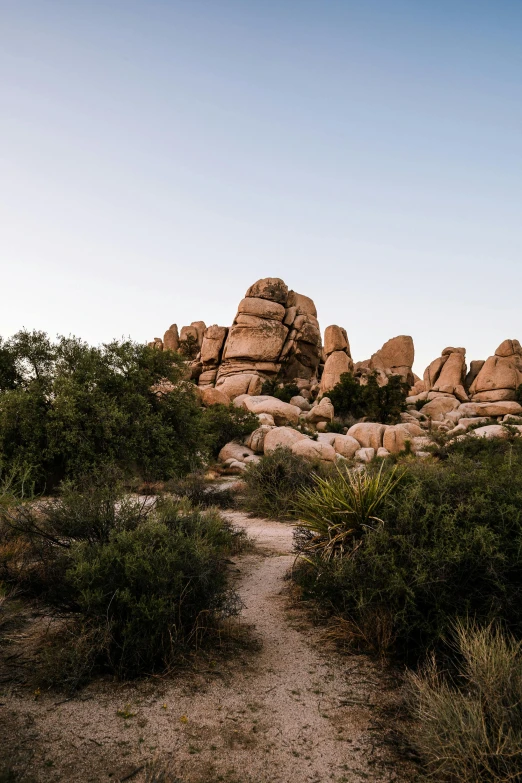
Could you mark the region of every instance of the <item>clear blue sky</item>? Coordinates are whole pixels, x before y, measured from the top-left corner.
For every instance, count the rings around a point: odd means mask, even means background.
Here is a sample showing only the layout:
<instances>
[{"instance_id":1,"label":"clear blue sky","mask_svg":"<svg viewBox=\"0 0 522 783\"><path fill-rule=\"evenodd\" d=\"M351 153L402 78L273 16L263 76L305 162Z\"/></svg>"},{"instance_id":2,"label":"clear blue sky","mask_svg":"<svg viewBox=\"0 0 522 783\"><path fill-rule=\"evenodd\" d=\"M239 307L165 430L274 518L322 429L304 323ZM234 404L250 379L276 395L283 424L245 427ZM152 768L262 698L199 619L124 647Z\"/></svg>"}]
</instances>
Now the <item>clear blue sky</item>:
<instances>
[{"instance_id":1,"label":"clear blue sky","mask_svg":"<svg viewBox=\"0 0 522 783\"><path fill-rule=\"evenodd\" d=\"M19 0L0 0L0 247L2 294L0 333L5 336L24 326L56 333L75 333L94 343L129 334L140 342L161 334L171 324L196 320L229 325L245 289L259 277L277 276L316 301L322 328L333 322L347 327L355 360L366 358L389 337L406 332L415 339L418 372L448 344L467 346L469 359L487 357L505 337L522 337L522 0Z\"/></svg>"}]
</instances>

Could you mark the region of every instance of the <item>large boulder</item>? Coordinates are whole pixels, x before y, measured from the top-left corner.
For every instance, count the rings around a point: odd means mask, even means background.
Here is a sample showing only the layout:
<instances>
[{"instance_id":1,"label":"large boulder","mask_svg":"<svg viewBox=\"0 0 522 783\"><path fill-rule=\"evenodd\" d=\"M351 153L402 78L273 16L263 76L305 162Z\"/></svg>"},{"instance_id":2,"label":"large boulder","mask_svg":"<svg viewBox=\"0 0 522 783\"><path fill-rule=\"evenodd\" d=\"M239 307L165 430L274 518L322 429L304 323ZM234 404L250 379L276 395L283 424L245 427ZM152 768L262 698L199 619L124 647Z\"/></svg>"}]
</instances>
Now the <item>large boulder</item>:
<instances>
[{"instance_id":1,"label":"large boulder","mask_svg":"<svg viewBox=\"0 0 522 783\"><path fill-rule=\"evenodd\" d=\"M518 415L522 414L522 405L514 401L500 401L498 402L474 402L462 404L459 408L463 415L469 417L475 416L498 417L508 415Z\"/></svg>"},{"instance_id":2,"label":"large boulder","mask_svg":"<svg viewBox=\"0 0 522 783\"><path fill-rule=\"evenodd\" d=\"M387 426L379 423L367 422L362 422L354 425L349 429L347 434L358 441L363 448L372 448L376 451L383 446L383 436Z\"/></svg>"},{"instance_id":3,"label":"large boulder","mask_svg":"<svg viewBox=\"0 0 522 783\"><path fill-rule=\"evenodd\" d=\"M274 397L262 398L254 397L249 400L244 401L243 406L248 410L256 414L270 414L273 418L276 425L280 426L288 424L295 426L298 424L301 411L299 407L284 402Z\"/></svg>"},{"instance_id":4,"label":"large boulder","mask_svg":"<svg viewBox=\"0 0 522 783\"><path fill-rule=\"evenodd\" d=\"M218 389L209 386L199 388L199 394L202 404L206 407L218 404L229 406L230 400L226 394Z\"/></svg>"},{"instance_id":5,"label":"large boulder","mask_svg":"<svg viewBox=\"0 0 522 783\"><path fill-rule=\"evenodd\" d=\"M238 314L243 314L265 319L281 321L285 318L285 309L282 305L267 299L252 297L245 297L240 303L238 307Z\"/></svg>"},{"instance_id":6,"label":"large boulder","mask_svg":"<svg viewBox=\"0 0 522 783\"><path fill-rule=\"evenodd\" d=\"M497 349L494 356L489 357L485 362L470 387L470 392L473 402L479 401L514 400L518 386L522 383L522 348L518 340L505 340ZM487 399L484 397L487 392Z\"/></svg>"},{"instance_id":7,"label":"large boulder","mask_svg":"<svg viewBox=\"0 0 522 783\"><path fill-rule=\"evenodd\" d=\"M163 340L163 346L164 350L178 351L179 343L179 337L178 328L176 324L172 324L166 332L165 332Z\"/></svg>"},{"instance_id":8,"label":"large boulder","mask_svg":"<svg viewBox=\"0 0 522 783\"><path fill-rule=\"evenodd\" d=\"M353 370L353 362L349 355L342 351L335 351L329 355L326 361L321 379L321 394L325 394L336 386L339 382L342 374L349 372Z\"/></svg>"},{"instance_id":9,"label":"large boulder","mask_svg":"<svg viewBox=\"0 0 522 783\"><path fill-rule=\"evenodd\" d=\"M337 434L334 439L333 446L336 452L347 459L352 459L357 451L360 449L361 445L357 439L347 434L345 435Z\"/></svg>"},{"instance_id":10,"label":"large boulder","mask_svg":"<svg viewBox=\"0 0 522 783\"><path fill-rule=\"evenodd\" d=\"M292 448L293 445L302 440L308 440L307 436L292 428L283 426L284 427L276 427L267 432L264 438L264 453L267 454L278 448Z\"/></svg>"},{"instance_id":11,"label":"large boulder","mask_svg":"<svg viewBox=\"0 0 522 783\"><path fill-rule=\"evenodd\" d=\"M323 397L318 404L314 405L309 412L303 415L308 423L312 424L316 424L320 422L332 422L334 415L334 408L329 398L327 397Z\"/></svg>"},{"instance_id":12,"label":"large boulder","mask_svg":"<svg viewBox=\"0 0 522 783\"><path fill-rule=\"evenodd\" d=\"M336 458L336 452L332 446L326 443L316 441L306 438L298 441L292 446L293 453L297 455L313 461L318 460L328 462L334 462Z\"/></svg>"},{"instance_id":13,"label":"large boulder","mask_svg":"<svg viewBox=\"0 0 522 783\"><path fill-rule=\"evenodd\" d=\"M246 457L254 455L254 451L246 446L235 442L230 442L224 446L219 453L218 457L218 461L223 463L230 459L232 459L240 462L244 462Z\"/></svg>"},{"instance_id":14,"label":"large boulder","mask_svg":"<svg viewBox=\"0 0 522 783\"><path fill-rule=\"evenodd\" d=\"M252 297L270 300L278 303L282 305L286 305L288 297L288 287L281 278L265 278L259 280L250 287L246 293L246 297Z\"/></svg>"},{"instance_id":15,"label":"large boulder","mask_svg":"<svg viewBox=\"0 0 522 783\"><path fill-rule=\"evenodd\" d=\"M423 431L420 427L406 424L399 424L387 427L383 435L383 447L388 450L391 454L397 454L403 451L407 448L407 443L411 444L414 437L423 435Z\"/></svg>"},{"instance_id":16,"label":"large boulder","mask_svg":"<svg viewBox=\"0 0 522 783\"><path fill-rule=\"evenodd\" d=\"M226 327L216 325L212 325L207 328L204 333L201 348L201 362L205 365L216 367L220 361L221 353L228 331Z\"/></svg>"},{"instance_id":17,"label":"large boulder","mask_svg":"<svg viewBox=\"0 0 522 783\"><path fill-rule=\"evenodd\" d=\"M281 322L273 320L263 320L262 323L253 326L233 325L230 329L223 356L224 359L249 359L253 361L274 362L278 359L284 344L288 330Z\"/></svg>"},{"instance_id":18,"label":"large boulder","mask_svg":"<svg viewBox=\"0 0 522 783\"><path fill-rule=\"evenodd\" d=\"M430 418L434 421L442 421L447 413L459 407L460 403L454 396L449 396L441 395L433 398L422 407L422 414Z\"/></svg>"},{"instance_id":19,"label":"large boulder","mask_svg":"<svg viewBox=\"0 0 522 783\"><path fill-rule=\"evenodd\" d=\"M244 444L257 453L264 453L264 443L266 436L273 428L273 427L266 425L261 425L248 436Z\"/></svg>"},{"instance_id":20,"label":"large boulder","mask_svg":"<svg viewBox=\"0 0 522 783\"><path fill-rule=\"evenodd\" d=\"M308 297L291 290L288 294L287 303L288 308L295 308L296 312L296 315L309 315L317 319L317 311L314 303L312 299Z\"/></svg>"},{"instance_id":21,"label":"large boulder","mask_svg":"<svg viewBox=\"0 0 522 783\"><path fill-rule=\"evenodd\" d=\"M327 357L334 352L343 351L349 355L350 355L350 349L347 334L345 329L336 325L331 325L326 328L324 338L324 352Z\"/></svg>"}]
</instances>

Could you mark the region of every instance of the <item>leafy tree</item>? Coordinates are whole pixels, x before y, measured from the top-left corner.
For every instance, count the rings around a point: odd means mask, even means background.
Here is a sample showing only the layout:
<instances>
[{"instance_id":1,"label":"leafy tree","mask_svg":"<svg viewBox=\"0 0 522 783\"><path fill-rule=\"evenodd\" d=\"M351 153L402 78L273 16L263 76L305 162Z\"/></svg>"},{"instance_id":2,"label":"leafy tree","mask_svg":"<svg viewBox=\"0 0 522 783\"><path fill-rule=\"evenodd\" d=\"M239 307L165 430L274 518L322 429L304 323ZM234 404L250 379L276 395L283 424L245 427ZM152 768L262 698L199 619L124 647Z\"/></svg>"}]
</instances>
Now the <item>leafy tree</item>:
<instances>
[{"instance_id":1,"label":"leafy tree","mask_svg":"<svg viewBox=\"0 0 522 783\"><path fill-rule=\"evenodd\" d=\"M351 416L357 419L365 417L372 421L392 424L400 420L400 414L405 408L405 401L409 386L402 381L401 376L391 376L386 386L379 386L376 373L372 373L367 379L367 383L363 385L350 373L345 373L341 375L340 381L328 394L333 405L337 416Z\"/></svg>"}]
</instances>

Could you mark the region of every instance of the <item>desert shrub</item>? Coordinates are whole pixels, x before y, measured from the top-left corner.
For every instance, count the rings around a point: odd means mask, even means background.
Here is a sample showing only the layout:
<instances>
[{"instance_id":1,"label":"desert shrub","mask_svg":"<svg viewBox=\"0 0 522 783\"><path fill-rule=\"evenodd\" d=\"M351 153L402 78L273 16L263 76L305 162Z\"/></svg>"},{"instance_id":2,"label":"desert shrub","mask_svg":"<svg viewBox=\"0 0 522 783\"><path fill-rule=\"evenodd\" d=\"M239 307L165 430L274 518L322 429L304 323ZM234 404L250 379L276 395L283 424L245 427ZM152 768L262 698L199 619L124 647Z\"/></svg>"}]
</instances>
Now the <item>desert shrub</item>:
<instances>
[{"instance_id":1,"label":"desert shrub","mask_svg":"<svg viewBox=\"0 0 522 783\"><path fill-rule=\"evenodd\" d=\"M206 443L212 457L216 458L224 445L234 440L241 440L259 427L259 421L256 415L233 405L228 406L222 405L211 405L203 411L202 427Z\"/></svg>"},{"instance_id":2,"label":"desert shrub","mask_svg":"<svg viewBox=\"0 0 522 783\"><path fill-rule=\"evenodd\" d=\"M315 472L320 470L320 466L314 464L300 456L296 455L288 448L280 447L265 455L256 463L251 463L243 474L245 485L244 502L247 509L259 515L280 518L287 518L294 515L297 496L300 489L313 484L313 477Z\"/></svg>"},{"instance_id":3,"label":"desert shrub","mask_svg":"<svg viewBox=\"0 0 522 783\"><path fill-rule=\"evenodd\" d=\"M299 520L296 539L298 543L297 548L301 555L314 557L327 562L333 559L349 557L355 554L365 532L376 528L384 522L379 516L386 498L395 488L402 477L395 467L384 475L384 462L379 471L367 469L347 470L338 469L332 475L324 477L313 475L313 486L300 488L297 493L295 512Z\"/></svg>"},{"instance_id":4,"label":"desert shrub","mask_svg":"<svg viewBox=\"0 0 522 783\"><path fill-rule=\"evenodd\" d=\"M92 347L78 339L61 337L53 345L44 333L22 331L1 346L5 375L0 391L0 456L7 469L16 463L31 465L38 491L51 490L61 482L115 464L128 474L137 474L150 479L165 479L174 474L186 472L202 462L207 454L202 412L193 385L182 380L184 363L176 353L159 351L127 341ZM170 393L161 393L161 383L169 381Z\"/></svg>"},{"instance_id":5,"label":"desert shrub","mask_svg":"<svg viewBox=\"0 0 522 783\"><path fill-rule=\"evenodd\" d=\"M340 421L334 418L331 422L327 422L326 428L326 432L339 434L343 434L345 431L345 425Z\"/></svg>"},{"instance_id":6,"label":"desert shrub","mask_svg":"<svg viewBox=\"0 0 522 783\"><path fill-rule=\"evenodd\" d=\"M100 483L89 492L66 486L62 498L52 502L26 505L4 511L3 523L15 535L18 549L0 555L1 574L5 583L17 588L20 594L39 599L49 613L62 619L59 630L46 647L48 679L76 685L93 671L107 670L128 677L168 667L217 627L220 618L237 611L238 601L227 585L226 556L241 550L245 534L238 533L214 510L194 510L188 503L158 499L152 502L128 498Z\"/></svg>"},{"instance_id":7,"label":"desert shrub","mask_svg":"<svg viewBox=\"0 0 522 783\"><path fill-rule=\"evenodd\" d=\"M236 492L231 488L226 486L220 485L219 486L211 484L207 481L203 472L194 472L180 478L174 478L165 484L165 490L179 497L187 499L192 506L198 506L205 507L216 506L223 509L234 507L236 499Z\"/></svg>"},{"instance_id":8,"label":"desert shrub","mask_svg":"<svg viewBox=\"0 0 522 783\"><path fill-rule=\"evenodd\" d=\"M438 647L456 617L470 617L484 623L500 618L518 638L522 635L522 442L480 441L480 449L472 457L458 453L450 454L444 462L412 462L399 486L385 500L379 515L385 522L367 533L355 555L325 563L319 557L310 558L293 572L307 597L313 598L358 629L366 640L371 639L373 627L381 626L383 617L389 625L388 643L397 654L411 660L423 657L427 649Z\"/></svg>"},{"instance_id":9,"label":"desert shrub","mask_svg":"<svg viewBox=\"0 0 522 783\"><path fill-rule=\"evenodd\" d=\"M387 386L379 386L376 373L369 374L366 385L362 385L351 373L342 373L339 383L327 393L333 405L337 416L359 418L365 417L370 420L390 424L397 423L400 419L400 415L405 409L405 402L409 387L402 380L400 376L396 375L389 378Z\"/></svg>"},{"instance_id":10,"label":"desert shrub","mask_svg":"<svg viewBox=\"0 0 522 783\"><path fill-rule=\"evenodd\" d=\"M299 388L295 384L287 383L282 384L276 379L268 379L262 384L261 394L275 397L284 402L289 403L291 398L300 394Z\"/></svg>"},{"instance_id":11,"label":"desert shrub","mask_svg":"<svg viewBox=\"0 0 522 783\"><path fill-rule=\"evenodd\" d=\"M178 349L179 354L185 359L190 360L194 360L200 352L200 349L197 338L189 334L185 339L180 341Z\"/></svg>"},{"instance_id":12,"label":"desert shrub","mask_svg":"<svg viewBox=\"0 0 522 783\"><path fill-rule=\"evenodd\" d=\"M409 739L425 763L431 780L464 783L503 783L520 779L522 772L522 660L521 643L495 626L480 627L458 623L455 632L457 670L453 677L441 672L433 659L418 673L410 673L408 680L412 713L416 719Z\"/></svg>"}]
</instances>

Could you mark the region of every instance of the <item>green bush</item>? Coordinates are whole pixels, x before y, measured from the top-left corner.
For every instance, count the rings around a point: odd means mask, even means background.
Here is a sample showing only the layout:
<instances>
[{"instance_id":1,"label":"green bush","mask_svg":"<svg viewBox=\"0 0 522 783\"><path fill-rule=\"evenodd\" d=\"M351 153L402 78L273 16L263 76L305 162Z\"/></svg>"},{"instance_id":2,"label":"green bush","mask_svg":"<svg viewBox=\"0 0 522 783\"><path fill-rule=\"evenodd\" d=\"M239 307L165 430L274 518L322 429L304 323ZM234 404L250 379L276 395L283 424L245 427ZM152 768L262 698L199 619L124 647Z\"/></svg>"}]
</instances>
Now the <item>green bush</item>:
<instances>
[{"instance_id":1,"label":"green bush","mask_svg":"<svg viewBox=\"0 0 522 783\"><path fill-rule=\"evenodd\" d=\"M20 506L3 511L3 528L11 532L10 538L0 550L0 571L3 581L18 590L20 594L40 599L49 614L62 617L60 631L47 649L49 679L72 685L86 678L91 671L111 671L124 678L167 668L188 651L201 643L207 633L214 631L222 618L238 611L238 600L227 584L226 558L242 548L245 534L235 532L216 510L196 510L185 502L141 500L126 497L100 481L88 491L66 486L62 499L53 502Z\"/></svg>"},{"instance_id":2,"label":"green bush","mask_svg":"<svg viewBox=\"0 0 522 783\"><path fill-rule=\"evenodd\" d=\"M396 475L397 467L393 468L389 473L383 474L384 462L379 471L360 469L344 471L338 469L334 474L325 478L314 475L314 486L298 489L295 512L299 519L299 528L300 532L298 550L301 554L327 562L333 559L354 556L364 534L370 530L374 530L383 523L382 519L378 516L386 498L395 488L403 476Z\"/></svg>"},{"instance_id":3,"label":"green bush","mask_svg":"<svg viewBox=\"0 0 522 783\"><path fill-rule=\"evenodd\" d=\"M288 448L280 447L265 455L256 463L251 463L243 474L245 485L244 503L248 509L258 515L277 518L287 518L294 515L298 492L302 488L313 485L314 473L321 470L319 464L314 464L300 456L296 455Z\"/></svg>"},{"instance_id":4,"label":"green bush","mask_svg":"<svg viewBox=\"0 0 522 783\"><path fill-rule=\"evenodd\" d=\"M412 660L422 657L428 649L439 646L456 617L471 617L485 623L501 618L518 639L522 636L522 442L483 441L473 455L450 453L445 461L411 462L404 478L395 491L387 497L379 515L385 522L366 534L355 556L325 563L319 558L303 564L293 571L306 596L316 599L358 631L372 647L382 646L382 627L387 626L386 645L405 658Z\"/></svg>"},{"instance_id":5,"label":"green bush","mask_svg":"<svg viewBox=\"0 0 522 783\"><path fill-rule=\"evenodd\" d=\"M387 386L378 386L376 373L370 374L365 385L359 383L352 373L342 373L339 383L327 393L333 405L337 416L358 419L365 417L369 420L390 424L400 422L400 415L405 409L405 402L409 387L402 380L400 376L396 375L389 378Z\"/></svg>"},{"instance_id":6,"label":"green bush","mask_svg":"<svg viewBox=\"0 0 522 783\"><path fill-rule=\"evenodd\" d=\"M289 403L291 398L300 394L299 388L295 384L289 383L282 384L276 380L266 380L263 384L261 391L261 394L275 397L284 402Z\"/></svg>"},{"instance_id":7,"label":"green bush","mask_svg":"<svg viewBox=\"0 0 522 783\"><path fill-rule=\"evenodd\" d=\"M52 344L44 333L21 331L9 341L0 343L0 460L7 470L18 464L29 465L38 491L51 491L65 479L70 479L115 465L128 476L139 476L147 481L163 480L198 468L230 438L241 437L253 428L253 417L248 413L227 408L206 410L201 407L193 384L183 380L184 364L178 353L159 351L127 341L92 347L78 339L62 337Z\"/></svg>"},{"instance_id":8,"label":"green bush","mask_svg":"<svg viewBox=\"0 0 522 783\"><path fill-rule=\"evenodd\" d=\"M233 405L227 406L218 404L210 406L203 411L202 427L205 435L206 444L212 457L216 458L224 445L234 440L241 440L259 427L259 421L256 415Z\"/></svg>"},{"instance_id":9,"label":"green bush","mask_svg":"<svg viewBox=\"0 0 522 783\"><path fill-rule=\"evenodd\" d=\"M457 671L453 677L440 671L433 660L418 673L410 673L408 677L411 709L416 720L411 728L409 739L425 764L431 779L447 783L502 783L520 780L522 773L522 662L521 643L492 625L482 628L459 623L456 627L455 651L457 655Z\"/></svg>"}]
</instances>

